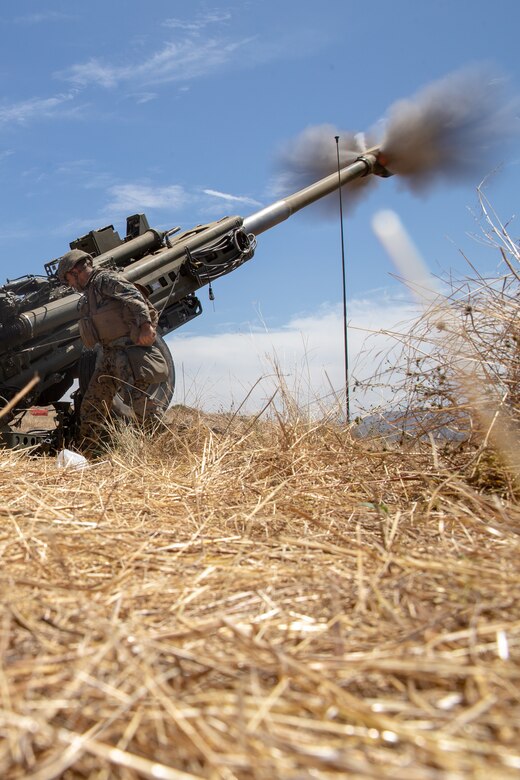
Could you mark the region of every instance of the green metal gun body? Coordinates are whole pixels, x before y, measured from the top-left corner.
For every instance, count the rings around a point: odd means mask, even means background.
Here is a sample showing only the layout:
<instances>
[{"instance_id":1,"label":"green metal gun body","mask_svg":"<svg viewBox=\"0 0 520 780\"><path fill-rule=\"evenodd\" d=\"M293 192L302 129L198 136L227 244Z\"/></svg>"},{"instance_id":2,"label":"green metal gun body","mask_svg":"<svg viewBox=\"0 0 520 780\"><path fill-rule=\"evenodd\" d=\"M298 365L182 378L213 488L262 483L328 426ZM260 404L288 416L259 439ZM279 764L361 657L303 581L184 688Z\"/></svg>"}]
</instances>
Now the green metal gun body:
<instances>
[{"instance_id":1,"label":"green metal gun body","mask_svg":"<svg viewBox=\"0 0 520 780\"><path fill-rule=\"evenodd\" d=\"M71 242L69 247L83 249L92 255L94 266L117 269L129 280L145 288L151 301L160 312L159 333L161 338L201 313L202 308L195 292L216 279L235 270L254 255L257 236L285 220L296 212L331 193L350 181L373 173L384 176L389 174L378 162L377 153L372 151L360 157L353 163L323 179L244 218L239 216L229 217L182 232L177 228L164 232L151 229L144 215L133 215L127 219L127 236L122 240L111 225L91 232ZM0 286L0 404L10 402L36 374L40 379L18 406L56 404L79 377L84 352L78 329L78 306L80 295L59 284L55 275L58 259L45 264L46 276L25 276ZM173 362L168 392L173 395L174 377Z\"/></svg>"}]
</instances>

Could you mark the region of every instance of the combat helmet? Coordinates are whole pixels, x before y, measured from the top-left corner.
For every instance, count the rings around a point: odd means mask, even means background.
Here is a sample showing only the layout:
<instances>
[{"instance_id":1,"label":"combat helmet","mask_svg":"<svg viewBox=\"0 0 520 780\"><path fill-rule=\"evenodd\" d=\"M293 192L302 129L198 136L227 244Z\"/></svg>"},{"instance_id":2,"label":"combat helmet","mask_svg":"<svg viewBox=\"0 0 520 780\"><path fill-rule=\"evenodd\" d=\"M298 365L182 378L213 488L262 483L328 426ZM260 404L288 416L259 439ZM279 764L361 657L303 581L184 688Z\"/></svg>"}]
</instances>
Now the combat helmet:
<instances>
[{"instance_id":1,"label":"combat helmet","mask_svg":"<svg viewBox=\"0 0 520 780\"><path fill-rule=\"evenodd\" d=\"M91 255L79 249L72 249L60 258L56 274L61 283L66 284L66 274L70 272L79 262L89 259L90 261L92 259Z\"/></svg>"}]
</instances>

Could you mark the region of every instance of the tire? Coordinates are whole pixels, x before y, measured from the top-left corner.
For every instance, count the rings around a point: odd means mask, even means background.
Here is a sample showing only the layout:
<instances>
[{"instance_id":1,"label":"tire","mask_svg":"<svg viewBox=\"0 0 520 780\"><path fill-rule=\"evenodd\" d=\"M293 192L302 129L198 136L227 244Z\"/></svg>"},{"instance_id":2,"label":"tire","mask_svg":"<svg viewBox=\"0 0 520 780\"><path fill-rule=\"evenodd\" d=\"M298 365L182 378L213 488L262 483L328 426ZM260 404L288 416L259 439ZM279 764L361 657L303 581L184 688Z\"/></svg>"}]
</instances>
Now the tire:
<instances>
[{"instance_id":1,"label":"tire","mask_svg":"<svg viewBox=\"0 0 520 780\"><path fill-rule=\"evenodd\" d=\"M172 355L166 343L162 337L157 335L155 344L159 349L165 360L168 371L168 378L163 382L149 385L147 391L152 400L154 400L163 411L167 409L172 399L175 387L175 370ZM97 358L102 348L98 346L91 350L83 349L78 366L78 377L80 396L84 395L95 369ZM120 417L133 418L133 413L129 405L129 398L123 389L114 398L112 408L115 415Z\"/></svg>"}]
</instances>

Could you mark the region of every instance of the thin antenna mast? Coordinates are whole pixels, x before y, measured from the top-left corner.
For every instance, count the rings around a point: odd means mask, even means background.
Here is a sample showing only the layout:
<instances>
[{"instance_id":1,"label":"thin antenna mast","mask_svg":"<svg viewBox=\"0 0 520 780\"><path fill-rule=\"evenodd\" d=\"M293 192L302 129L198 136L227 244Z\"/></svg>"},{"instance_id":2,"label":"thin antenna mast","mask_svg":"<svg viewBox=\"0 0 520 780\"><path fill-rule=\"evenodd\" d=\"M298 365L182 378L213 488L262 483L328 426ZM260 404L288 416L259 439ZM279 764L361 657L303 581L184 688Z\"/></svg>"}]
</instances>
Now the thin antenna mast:
<instances>
[{"instance_id":1,"label":"thin antenna mast","mask_svg":"<svg viewBox=\"0 0 520 780\"><path fill-rule=\"evenodd\" d=\"M349 376L348 345L347 303L346 282L346 269L344 239L343 214L341 179L340 171L339 142L339 136L335 136L337 157L337 165L339 186L338 190L339 196L340 227L341 243L342 273L343 301L343 323L344 345L345 390L346 414L346 422L350 425L350 399Z\"/></svg>"}]
</instances>

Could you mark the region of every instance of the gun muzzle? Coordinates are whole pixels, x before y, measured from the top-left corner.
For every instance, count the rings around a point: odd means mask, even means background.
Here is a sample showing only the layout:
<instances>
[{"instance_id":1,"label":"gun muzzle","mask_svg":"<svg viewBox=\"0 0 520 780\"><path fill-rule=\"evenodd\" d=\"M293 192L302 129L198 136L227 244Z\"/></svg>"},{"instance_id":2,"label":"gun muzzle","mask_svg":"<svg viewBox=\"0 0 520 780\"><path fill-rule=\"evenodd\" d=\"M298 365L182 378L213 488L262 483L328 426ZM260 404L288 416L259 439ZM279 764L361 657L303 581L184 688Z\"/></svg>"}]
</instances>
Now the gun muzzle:
<instances>
[{"instance_id":1,"label":"gun muzzle","mask_svg":"<svg viewBox=\"0 0 520 780\"><path fill-rule=\"evenodd\" d=\"M309 186L270 205L265 208L250 215L244 219L243 227L246 232L257 235L271 228L285 220L298 211L308 206L338 189L344 185L356 179L364 177L372 173L376 175L386 177L391 175L380 159L380 149L372 149L357 158L353 163Z\"/></svg>"}]
</instances>

